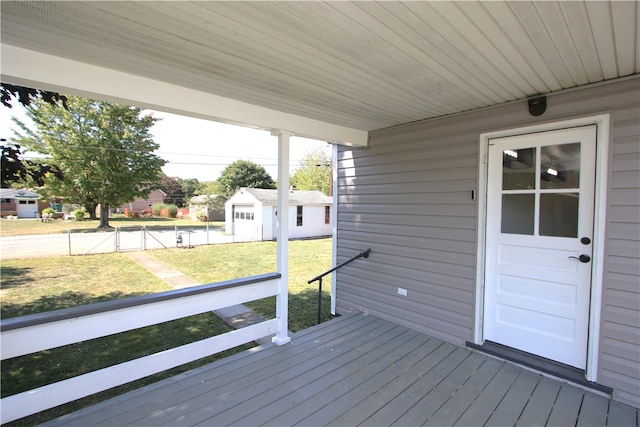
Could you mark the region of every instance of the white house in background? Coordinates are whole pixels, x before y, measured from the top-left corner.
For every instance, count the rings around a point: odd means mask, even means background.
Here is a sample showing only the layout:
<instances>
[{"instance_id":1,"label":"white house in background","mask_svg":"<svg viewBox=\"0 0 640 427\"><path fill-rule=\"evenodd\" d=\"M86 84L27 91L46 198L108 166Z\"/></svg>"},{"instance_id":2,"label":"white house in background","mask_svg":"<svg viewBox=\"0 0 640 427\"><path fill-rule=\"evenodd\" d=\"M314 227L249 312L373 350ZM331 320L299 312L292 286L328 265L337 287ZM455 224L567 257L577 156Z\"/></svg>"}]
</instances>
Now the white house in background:
<instances>
[{"instance_id":1,"label":"white house in background","mask_svg":"<svg viewBox=\"0 0 640 427\"><path fill-rule=\"evenodd\" d=\"M274 240L277 235L277 190L267 189L248 188L242 187L225 203L225 233L240 237L258 240ZM331 218L332 198L319 191L297 190L289 190L289 235L290 239L327 236L332 234Z\"/></svg>"}]
</instances>

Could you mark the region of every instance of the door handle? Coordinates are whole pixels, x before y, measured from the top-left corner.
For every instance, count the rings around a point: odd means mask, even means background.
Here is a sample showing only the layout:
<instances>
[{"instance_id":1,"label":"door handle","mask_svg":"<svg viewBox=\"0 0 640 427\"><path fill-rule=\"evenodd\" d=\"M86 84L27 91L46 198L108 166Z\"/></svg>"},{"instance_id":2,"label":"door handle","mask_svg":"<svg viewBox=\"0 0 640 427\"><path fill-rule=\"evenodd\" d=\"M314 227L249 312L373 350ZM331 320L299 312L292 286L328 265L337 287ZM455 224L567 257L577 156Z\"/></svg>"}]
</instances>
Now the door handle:
<instances>
[{"instance_id":1,"label":"door handle","mask_svg":"<svg viewBox=\"0 0 640 427\"><path fill-rule=\"evenodd\" d=\"M571 256L570 256L567 258L576 259L583 263L587 263L591 260L590 256L585 254L581 254L579 257Z\"/></svg>"}]
</instances>

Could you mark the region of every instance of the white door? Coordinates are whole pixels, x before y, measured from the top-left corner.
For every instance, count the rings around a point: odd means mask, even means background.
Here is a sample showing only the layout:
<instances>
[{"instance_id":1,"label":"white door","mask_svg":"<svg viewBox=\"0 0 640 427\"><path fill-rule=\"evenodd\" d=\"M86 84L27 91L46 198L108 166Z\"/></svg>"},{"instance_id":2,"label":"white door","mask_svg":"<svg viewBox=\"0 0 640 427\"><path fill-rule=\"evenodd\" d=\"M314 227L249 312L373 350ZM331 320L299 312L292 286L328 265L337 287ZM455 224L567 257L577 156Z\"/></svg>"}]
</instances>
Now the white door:
<instances>
[{"instance_id":1,"label":"white door","mask_svg":"<svg viewBox=\"0 0 640 427\"><path fill-rule=\"evenodd\" d=\"M492 341L582 369L586 367L592 263L596 125L494 139L489 140L487 204L487 220L484 319L484 339Z\"/></svg>"},{"instance_id":2,"label":"white door","mask_svg":"<svg viewBox=\"0 0 640 427\"><path fill-rule=\"evenodd\" d=\"M18 200L16 215L20 218L37 218L38 206L36 200Z\"/></svg>"}]
</instances>

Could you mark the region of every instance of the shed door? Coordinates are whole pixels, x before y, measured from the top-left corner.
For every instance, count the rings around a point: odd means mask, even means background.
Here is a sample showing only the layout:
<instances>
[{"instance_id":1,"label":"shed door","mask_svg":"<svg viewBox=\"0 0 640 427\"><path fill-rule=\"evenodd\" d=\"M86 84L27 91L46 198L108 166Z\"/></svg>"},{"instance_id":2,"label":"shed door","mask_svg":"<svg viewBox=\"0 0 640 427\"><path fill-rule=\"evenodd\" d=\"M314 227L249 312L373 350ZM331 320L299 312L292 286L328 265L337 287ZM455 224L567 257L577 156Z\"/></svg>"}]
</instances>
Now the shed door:
<instances>
[{"instance_id":1,"label":"shed door","mask_svg":"<svg viewBox=\"0 0 640 427\"><path fill-rule=\"evenodd\" d=\"M586 367L589 315L589 303L591 287L596 127L589 126L540 133L493 139L489 141L485 295L484 338L502 344L582 369Z\"/></svg>"},{"instance_id":2,"label":"shed door","mask_svg":"<svg viewBox=\"0 0 640 427\"><path fill-rule=\"evenodd\" d=\"M18 200L16 214L20 218L36 218L38 210L38 203L34 200Z\"/></svg>"}]
</instances>

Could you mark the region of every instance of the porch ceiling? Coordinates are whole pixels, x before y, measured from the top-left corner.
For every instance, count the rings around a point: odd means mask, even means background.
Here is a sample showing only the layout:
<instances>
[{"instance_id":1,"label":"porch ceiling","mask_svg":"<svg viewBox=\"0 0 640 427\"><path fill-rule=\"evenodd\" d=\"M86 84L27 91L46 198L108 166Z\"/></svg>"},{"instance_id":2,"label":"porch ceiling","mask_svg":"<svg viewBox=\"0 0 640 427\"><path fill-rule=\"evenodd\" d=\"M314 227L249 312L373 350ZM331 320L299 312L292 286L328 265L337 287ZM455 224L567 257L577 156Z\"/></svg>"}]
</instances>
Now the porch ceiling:
<instances>
[{"instance_id":1,"label":"porch ceiling","mask_svg":"<svg viewBox=\"0 0 640 427\"><path fill-rule=\"evenodd\" d=\"M135 2L105 2L101 1L47 2L1 1L1 43L176 85L181 87L356 130L369 131L418 120L451 114L624 76L640 72L639 37L640 8L637 2L499 2Z\"/></svg>"}]
</instances>

